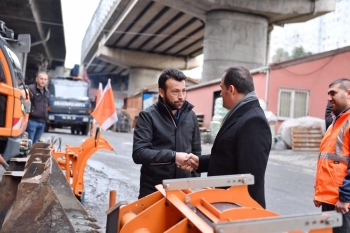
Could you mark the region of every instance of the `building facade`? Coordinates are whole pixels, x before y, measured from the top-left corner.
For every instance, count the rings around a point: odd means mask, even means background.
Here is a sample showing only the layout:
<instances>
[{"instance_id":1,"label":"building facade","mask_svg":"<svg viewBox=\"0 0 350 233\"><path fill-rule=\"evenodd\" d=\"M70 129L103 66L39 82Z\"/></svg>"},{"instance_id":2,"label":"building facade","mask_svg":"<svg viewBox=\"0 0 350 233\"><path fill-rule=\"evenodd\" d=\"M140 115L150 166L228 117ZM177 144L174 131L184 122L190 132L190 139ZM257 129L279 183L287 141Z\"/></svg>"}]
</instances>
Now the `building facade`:
<instances>
[{"instance_id":1,"label":"building facade","mask_svg":"<svg viewBox=\"0 0 350 233\"><path fill-rule=\"evenodd\" d=\"M340 78L350 78L350 46L343 48L279 63L272 64L268 66L257 69L251 71L253 77L255 88L258 98L265 101L266 105L266 110L270 111L276 115L278 119L276 127L276 133L280 123L287 119L308 116L324 119L327 100L327 93L329 84L333 81ZM216 98L220 96L220 77L210 82L197 85L188 88L187 96L187 100L195 105L194 112L204 114L204 127L210 128L210 122L212 121L214 104Z\"/></svg>"}]
</instances>

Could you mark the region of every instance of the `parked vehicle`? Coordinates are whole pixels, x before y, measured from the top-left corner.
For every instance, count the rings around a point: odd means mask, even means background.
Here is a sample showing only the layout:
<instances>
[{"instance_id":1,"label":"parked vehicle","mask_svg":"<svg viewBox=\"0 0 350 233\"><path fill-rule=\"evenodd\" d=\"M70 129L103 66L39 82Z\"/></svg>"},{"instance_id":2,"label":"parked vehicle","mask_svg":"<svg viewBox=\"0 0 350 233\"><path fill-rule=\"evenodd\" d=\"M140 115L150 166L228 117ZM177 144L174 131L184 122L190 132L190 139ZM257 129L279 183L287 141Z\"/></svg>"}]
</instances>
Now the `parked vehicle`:
<instances>
[{"instance_id":1,"label":"parked vehicle","mask_svg":"<svg viewBox=\"0 0 350 233\"><path fill-rule=\"evenodd\" d=\"M50 79L49 84L50 97L49 102L48 120L47 122L45 131L47 132L49 128L56 128L71 127L71 134L79 134L80 132L84 135L88 135L90 131L91 109L91 104L90 100L88 96L89 89L89 85L85 81L77 80L72 77L56 77Z\"/></svg>"},{"instance_id":2,"label":"parked vehicle","mask_svg":"<svg viewBox=\"0 0 350 233\"><path fill-rule=\"evenodd\" d=\"M117 109L117 113L118 121L111 126L110 129L111 130L117 132L130 132L131 130L131 119L128 113L123 109Z\"/></svg>"}]
</instances>

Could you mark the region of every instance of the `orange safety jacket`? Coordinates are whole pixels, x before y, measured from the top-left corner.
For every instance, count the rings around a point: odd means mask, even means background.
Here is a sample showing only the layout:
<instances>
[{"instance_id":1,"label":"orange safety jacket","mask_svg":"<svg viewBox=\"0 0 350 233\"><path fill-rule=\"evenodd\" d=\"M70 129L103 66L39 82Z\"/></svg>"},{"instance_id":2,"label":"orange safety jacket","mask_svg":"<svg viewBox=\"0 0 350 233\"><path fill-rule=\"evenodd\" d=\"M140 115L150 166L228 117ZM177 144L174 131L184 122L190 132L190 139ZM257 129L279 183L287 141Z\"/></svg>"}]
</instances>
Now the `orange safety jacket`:
<instances>
[{"instance_id":1,"label":"orange safety jacket","mask_svg":"<svg viewBox=\"0 0 350 233\"><path fill-rule=\"evenodd\" d=\"M326 132L322 140L319 151L319 157L317 167L314 200L334 205L336 204L338 200L350 203L350 175L348 172L349 167L348 165L350 157L350 147L349 149L350 141L350 111L348 108L346 111L338 115Z\"/></svg>"}]
</instances>

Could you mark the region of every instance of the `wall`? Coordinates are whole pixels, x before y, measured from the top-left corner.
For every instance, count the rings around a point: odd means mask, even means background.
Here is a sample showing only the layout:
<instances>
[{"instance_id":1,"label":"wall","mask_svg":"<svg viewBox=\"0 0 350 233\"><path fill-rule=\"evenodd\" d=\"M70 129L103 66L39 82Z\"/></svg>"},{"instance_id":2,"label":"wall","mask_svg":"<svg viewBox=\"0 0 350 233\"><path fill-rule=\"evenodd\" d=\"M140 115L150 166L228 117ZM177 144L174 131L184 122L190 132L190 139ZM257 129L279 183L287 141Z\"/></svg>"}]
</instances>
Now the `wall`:
<instances>
[{"instance_id":1,"label":"wall","mask_svg":"<svg viewBox=\"0 0 350 233\"><path fill-rule=\"evenodd\" d=\"M210 123L212 119L213 111L214 92L221 91L220 84L220 80L216 81L218 82L213 82L212 84L193 89L187 89L187 100L196 107L193 109L195 113L204 113L204 127L210 128ZM265 73L259 73L253 76L255 90L259 99L265 100L265 86L266 80Z\"/></svg>"},{"instance_id":2,"label":"wall","mask_svg":"<svg viewBox=\"0 0 350 233\"><path fill-rule=\"evenodd\" d=\"M278 105L279 89L283 88L288 89L296 89L309 91L309 97L308 116L316 117L324 119L325 111L327 100L328 85L333 81L340 78L350 78L350 46L344 48L320 54L313 55L289 61L271 65L268 83L267 110L273 112L277 117ZM204 127L209 128L212 115L213 101L214 91L220 91L220 81L213 82L209 85L201 84L195 89L189 88L187 92L187 100L195 106L194 111L197 113L204 113ZM257 95L259 99L265 100L267 74L257 72L252 74ZM275 125L276 133L281 122L281 120Z\"/></svg>"},{"instance_id":3,"label":"wall","mask_svg":"<svg viewBox=\"0 0 350 233\"><path fill-rule=\"evenodd\" d=\"M253 77L253 79L255 90L256 93L258 98L266 102L265 98L266 88L266 73L257 73L252 75Z\"/></svg>"},{"instance_id":4,"label":"wall","mask_svg":"<svg viewBox=\"0 0 350 233\"><path fill-rule=\"evenodd\" d=\"M127 112L130 116L131 120L133 123L132 126L133 128L134 126L135 115L136 116L138 116L140 111L141 111L142 105L142 100L141 95L137 95L139 96L131 97L127 98L126 101L125 108Z\"/></svg>"},{"instance_id":5,"label":"wall","mask_svg":"<svg viewBox=\"0 0 350 233\"><path fill-rule=\"evenodd\" d=\"M187 99L191 104L195 106L193 110L196 113L203 113L204 115L204 127L209 128L210 128L210 121L212 120L213 104L213 99L214 93L215 91L219 91L221 90L220 85L219 87L220 83L218 80L218 82L210 85L199 88L187 90Z\"/></svg>"},{"instance_id":6,"label":"wall","mask_svg":"<svg viewBox=\"0 0 350 233\"><path fill-rule=\"evenodd\" d=\"M333 81L340 78L350 78L350 52L345 52L347 53L338 54L317 60L302 63L274 70L271 70L270 75L268 105L268 109L277 115L278 107L278 92L280 88L307 90L309 91L309 104L308 115L324 119L325 110L327 101L327 97L328 85Z\"/></svg>"}]
</instances>

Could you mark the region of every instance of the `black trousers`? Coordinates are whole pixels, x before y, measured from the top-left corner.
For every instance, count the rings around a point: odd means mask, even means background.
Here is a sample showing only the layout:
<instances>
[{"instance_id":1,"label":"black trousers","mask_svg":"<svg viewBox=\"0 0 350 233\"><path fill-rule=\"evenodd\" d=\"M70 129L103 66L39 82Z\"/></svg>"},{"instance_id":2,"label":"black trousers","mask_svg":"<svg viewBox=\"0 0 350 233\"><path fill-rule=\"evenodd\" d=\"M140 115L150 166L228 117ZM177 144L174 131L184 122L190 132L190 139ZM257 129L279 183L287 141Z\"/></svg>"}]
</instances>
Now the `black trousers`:
<instances>
[{"instance_id":1,"label":"black trousers","mask_svg":"<svg viewBox=\"0 0 350 233\"><path fill-rule=\"evenodd\" d=\"M337 227L333 228L333 233L350 233L350 211L342 215L343 223L344 224L340 227ZM322 203L322 211L330 211L335 210L335 206L330 204L324 203Z\"/></svg>"}]
</instances>

